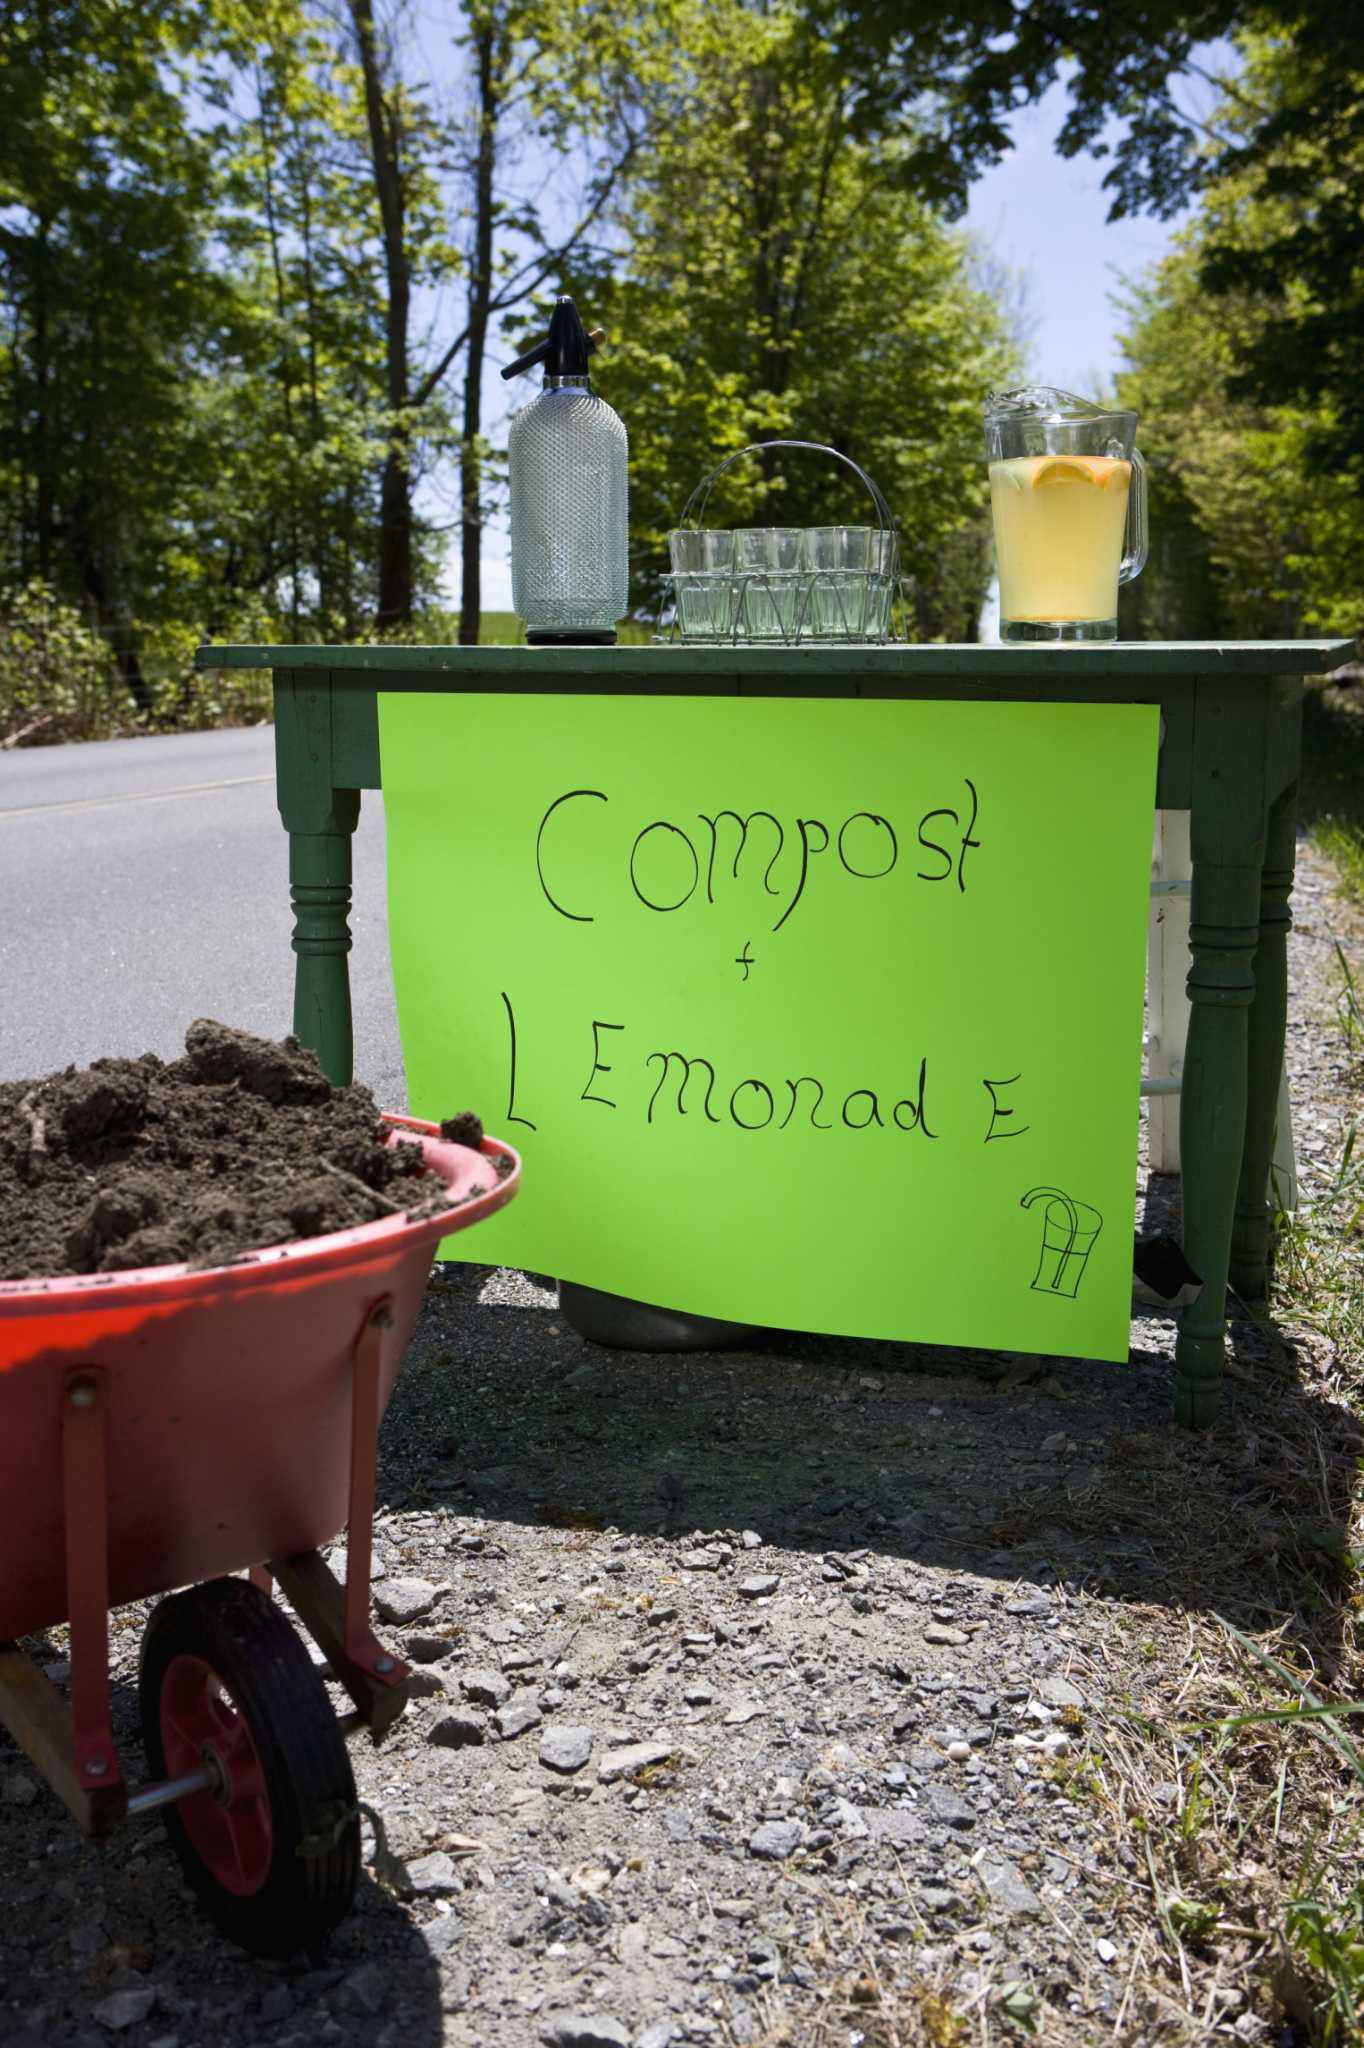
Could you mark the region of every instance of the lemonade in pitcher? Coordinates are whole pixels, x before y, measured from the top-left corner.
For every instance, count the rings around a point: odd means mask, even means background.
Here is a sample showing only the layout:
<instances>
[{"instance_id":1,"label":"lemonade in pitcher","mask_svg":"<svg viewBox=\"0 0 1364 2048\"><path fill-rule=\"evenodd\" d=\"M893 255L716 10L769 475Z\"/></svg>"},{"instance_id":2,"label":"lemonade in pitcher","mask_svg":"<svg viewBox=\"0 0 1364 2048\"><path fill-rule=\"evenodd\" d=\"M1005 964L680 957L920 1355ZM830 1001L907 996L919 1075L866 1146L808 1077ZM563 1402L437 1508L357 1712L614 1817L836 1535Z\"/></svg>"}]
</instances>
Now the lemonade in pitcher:
<instances>
[{"instance_id":1,"label":"lemonade in pitcher","mask_svg":"<svg viewBox=\"0 0 1364 2048\"><path fill-rule=\"evenodd\" d=\"M1116 619L1119 566L1128 507L1131 463L1111 457L1021 456L989 464L1002 617L1014 621L1078 622Z\"/></svg>"},{"instance_id":2,"label":"lemonade in pitcher","mask_svg":"<svg viewBox=\"0 0 1364 2048\"><path fill-rule=\"evenodd\" d=\"M985 412L994 533L1000 585L1001 635L1006 640L1090 640L1116 637L1118 585L1139 573L1146 554L1144 475L1134 444L1136 415L1110 412L1050 387L1034 387L990 398Z\"/></svg>"}]
</instances>

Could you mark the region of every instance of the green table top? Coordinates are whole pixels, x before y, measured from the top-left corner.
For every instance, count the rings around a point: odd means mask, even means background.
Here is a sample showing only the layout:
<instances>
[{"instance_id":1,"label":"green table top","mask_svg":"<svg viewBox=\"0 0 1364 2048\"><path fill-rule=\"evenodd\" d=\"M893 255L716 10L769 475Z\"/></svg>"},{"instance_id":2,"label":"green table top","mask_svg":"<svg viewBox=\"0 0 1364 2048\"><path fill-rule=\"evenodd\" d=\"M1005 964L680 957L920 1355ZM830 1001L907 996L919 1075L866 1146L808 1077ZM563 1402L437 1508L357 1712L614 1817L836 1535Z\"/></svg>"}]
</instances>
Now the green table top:
<instances>
[{"instance_id":1,"label":"green table top","mask_svg":"<svg viewBox=\"0 0 1364 2048\"><path fill-rule=\"evenodd\" d=\"M201 646L196 653L196 667L328 672L336 676L445 674L503 685L542 673L559 685L570 679L620 686L626 676L661 685L679 677L713 678L732 676L738 682L798 674L803 681L906 680L916 676L1032 678L1042 685L1064 676L1077 681L1157 679L1191 674L1254 677L1329 673L1355 660L1361 650L1352 639L1046 644L721 647L676 643L608 647L318 646L297 645Z\"/></svg>"}]
</instances>

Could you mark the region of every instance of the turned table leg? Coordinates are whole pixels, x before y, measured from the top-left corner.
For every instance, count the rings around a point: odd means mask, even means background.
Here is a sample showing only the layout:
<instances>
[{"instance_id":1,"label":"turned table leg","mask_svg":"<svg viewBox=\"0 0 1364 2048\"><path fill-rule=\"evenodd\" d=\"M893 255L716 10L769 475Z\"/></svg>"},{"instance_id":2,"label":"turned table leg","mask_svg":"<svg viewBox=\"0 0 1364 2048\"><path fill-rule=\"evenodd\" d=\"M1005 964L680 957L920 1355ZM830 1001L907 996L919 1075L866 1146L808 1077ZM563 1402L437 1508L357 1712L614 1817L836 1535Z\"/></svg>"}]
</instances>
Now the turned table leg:
<instances>
[{"instance_id":1,"label":"turned table leg","mask_svg":"<svg viewBox=\"0 0 1364 2048\"><path fill-rule=\"evenodd\" d=\"M1243 1158L1235 1212L1230 1272L1231 1285L1247 1301L1266 1295L1274 1210L1269 1195L1287 1012L1287 940L1291 925L1290 898L1294 880L1296 843L1296 788L1289 788L1277 798L1270 812L1260 896L1259 936L1254 965L1254 997L1248 1020L1247 1106Z\"/></svg>"},{"instance_id":2,"label":"turned table leg","mask_svg":"<svg viewBox=\"0 0 1364 2048\"><path fill-rule=\"evenodd\" d=\"M348 968L353 836L359 817L359 789L332 787L330 678L275 673L277 795L280 813L290 839L290 891L295 920L292 943L296 958L293 1031L302 1043L315 1051L330 1081L340 1086L353 1079L353 1032Z\"/></svg>"},{"instance_id":3,"label":"turned table leg","mask_svg":"<svg viewBox=\"0 0 1364 2048\"><path fill-rule=\"evenodd\" d=\"M1180 1137L1186 1255L1204 1284L1198 1300L1183 1311L1177 1345L1176 1421L1192 1427L1207 1427L1215 1418L1219 1404L1225 1339L1225 1305L1236 1193L1241 1170L1246 1117L1248 1016L1254 992L1253 962L1258 941L1259 867L1221 868L1200 862L1195 849L1188 988L1191 1008L1181 1102Z\"/></svg>"}]
</instances>

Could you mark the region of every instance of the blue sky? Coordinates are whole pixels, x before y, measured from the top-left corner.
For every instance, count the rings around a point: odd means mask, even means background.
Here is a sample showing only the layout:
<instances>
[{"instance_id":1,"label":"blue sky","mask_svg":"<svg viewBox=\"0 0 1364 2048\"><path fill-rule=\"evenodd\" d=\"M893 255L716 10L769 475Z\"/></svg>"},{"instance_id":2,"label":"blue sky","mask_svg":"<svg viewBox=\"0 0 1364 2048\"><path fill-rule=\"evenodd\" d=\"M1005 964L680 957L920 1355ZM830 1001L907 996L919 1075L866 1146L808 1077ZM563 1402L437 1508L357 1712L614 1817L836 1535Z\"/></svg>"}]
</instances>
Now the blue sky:
<instances>
[{"instance_id":1,"label":"blue sky","mask_svg":"<svg viewBox=\"0 0 1364 2048\"><path fill-rule=\"evenodd\" d=\"M1038 104L1014 117L1015 147L1002 163L979 179L972 190L966 225L1027 280L1029 311L1035 323L1029 367L1031 378L1098 398L1121 366L1121 315L1112 298L1122 279L1143 272L1166 253L1179 224L1145 216L1108 223L1109 200L1100 185L1109 161L1083 155L1063 160L1053 145L1068 104L1064 87L1058 83Z\"/></svg>"},{"instance_id":2,"label":"blue sky","mask_svg":"<svg viewBox=\"0 0 1364 2048\"><path fill-rule=\"evenodd\" d=\"M1013 119L1014 148L1001 164L976 181L965 224L1000 259L1026 279L1026 303L1032 327L1028 376L1091 397L1101 397L1121 365L1121 314L1112 300L1122 281L1148 268L1166 252L1179 225L1144 217L1108 223L1108 200L1100 185L1108 162L1085 155L1066 160L1058 155L1053 144L1066 110L1066 92L1059 83L1042 100ZM487 610L511 610L509 550L504 528L488 530L483 568L483 604ZM534 382L522 379L512 390L502 384L493 370L484 398L489 426L534 395ZM458 602L458 569L452 557L451 600Z\"/></svg>"}]
</instances>

